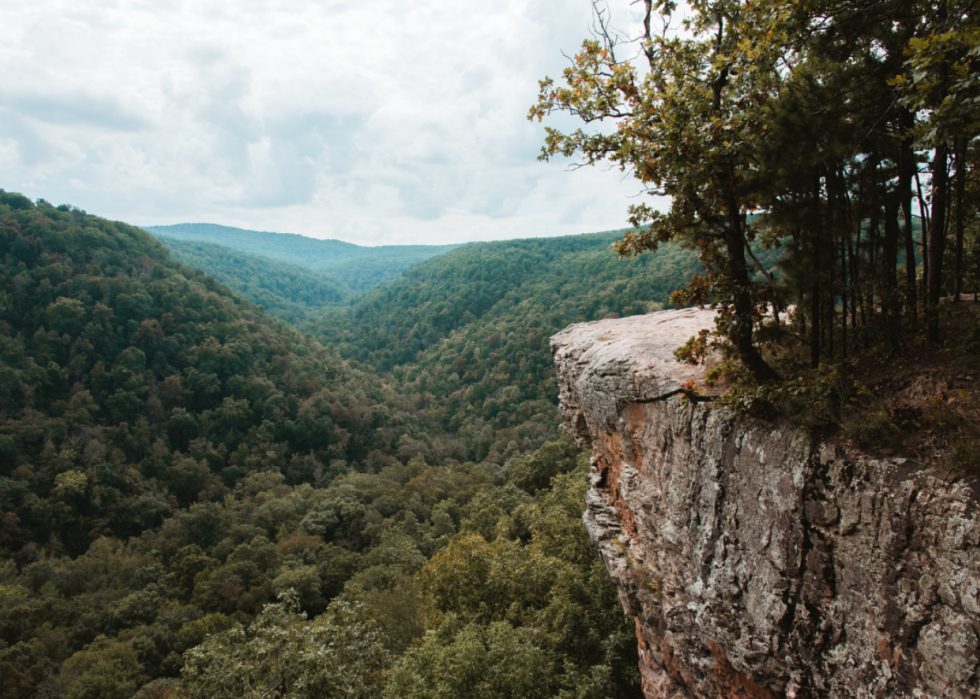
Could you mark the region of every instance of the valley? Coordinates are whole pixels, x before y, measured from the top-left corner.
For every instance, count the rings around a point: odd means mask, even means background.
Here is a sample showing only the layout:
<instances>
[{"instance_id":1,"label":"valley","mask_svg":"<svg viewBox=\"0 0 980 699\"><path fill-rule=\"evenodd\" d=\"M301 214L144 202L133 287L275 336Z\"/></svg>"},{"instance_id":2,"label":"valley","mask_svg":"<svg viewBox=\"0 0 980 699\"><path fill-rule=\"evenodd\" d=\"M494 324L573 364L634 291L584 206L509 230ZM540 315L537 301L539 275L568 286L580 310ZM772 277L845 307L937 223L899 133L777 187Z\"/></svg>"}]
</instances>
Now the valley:
<instances>
[{"instance_id":1,"label":"valley","mask_svg":"<svg viewBox=\"0 0 980 699\"><path fill-rule=\"evenodd\" d=\"M0 699L892 699L980 699L980 113L980 28L976 3L955 0L458 3L281 7L274 3L80 3L69 12L44 0L17 3L0 29L6 84L0 96L0 273ZM223 221L306 233L259 231L191 220Z\"/></svg>"},{"instance_id":2,"label":"valley","mask_svg":"<svg viewBox=\"0 0 980 699\"><path fill-rule=\"evenodd\" d=\"M324 274L355 292L364 291L377 284L394 278L411 265L453 249L456 245L388 245L372 247L362 246L337 240L321 240L294 234L263 232L210 224L177 224L166 226L150 226L146 230L165 241L166 246L179 251L197 248L202 244L218 245L242 252L261 256Z\"/></svg>"},{"instance_id":3,"label":"valley","mask_svg":"<svg viewBox=\"0 0 980 699\"><path fill-rule=\"evenodd\" d=\"M430 671L462 653L478 653L471 662L493 666L516 654L529 660L496 677L493 694L528 685L527 696L551 697L569 687L628 697L638 688L635 639L612 584L581 526L588 460L559 430L548 337L562 323L660 308L674 279L691 274L694 258L680 249L622 264L608 248L616 233L464 246L421 263L364 294L336 298L326 277L287 276L280 261L199 243L200 260L239 272L223 285L138 228L2 192L0 363L0 668L3 698L52 693L73 697L168 696L201 660L235 652L243 663L257 662L254 646L233 644L235 629L252 626L257 634L270 613L302 635L347 609L344 623L373 640L361 649L385 674L349 667L346 677L393 696L426 696L470 679ZM270 312L308 309L294 328L257 305L271 296L262 276L279 281L294 306L270 304ZM207 694L206 677L184 688ZM327 303L298 295L317 288Z\"/></svg>"}]
</instances>

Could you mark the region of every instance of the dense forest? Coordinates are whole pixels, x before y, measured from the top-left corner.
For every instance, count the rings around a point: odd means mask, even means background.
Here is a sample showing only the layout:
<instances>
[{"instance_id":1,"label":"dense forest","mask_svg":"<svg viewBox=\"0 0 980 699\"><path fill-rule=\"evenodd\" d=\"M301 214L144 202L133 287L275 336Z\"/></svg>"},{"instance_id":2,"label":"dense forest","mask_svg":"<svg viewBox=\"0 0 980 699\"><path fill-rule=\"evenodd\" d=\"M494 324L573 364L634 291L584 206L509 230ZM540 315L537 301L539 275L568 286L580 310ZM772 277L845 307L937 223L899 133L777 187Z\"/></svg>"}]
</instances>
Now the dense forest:
<instances>
[{"instance_id":1,"label":"dense forest","mask_svg":"<svg viewBox=\"0 0 980 699\"><path fill-rule=\"evenodd\" d=\"M531 239L469 244L411 267L401 278L343 302L308 312L302 329L367 373L386 376L415 407L423 438L411 447L427 457L504 460L534 447L557 427L556 390L548 338L570 323L649 312L669 305L671 293L702 270L693 251L671 244L654 253L631 260L619 259L610 246L624 233L620 231L546 239ZM249 265L222 267L229 284L255 303L265 294ZM755 247L755 253L768 270L775 266L779 252ZM286 318L279 305L266 309ZM442 434L454 435L454 440L438 439ZM400 448L411 442L403 437Z\"/></svg>"},{"instance_id":2,"label":"dense forest","mask_svg":"<svg viewBox=\"0 0 980 699\"><path fill-rule=\"evenodd\" d=\"M635 644L612 587L580 524L588 464L566 438L556 440L553 415L515 451L471 459L467 434L438 430L421 397L400 392L398 384L357 368L329 349L272 318L204 273L170 260L166 249L142 230L9 192L0 195L2 331L0 335L0 670L3 696L130 697L142 686L141 696L169 696L177 689L189 696L243 696L247 691L217 670L231 658L249 669L248 682L339 681L360 685L361 696L501 695L552 696L628 696L637 686ZM340 674L303 679L290 676L305 651L337 653L308 672ZM261 658L288 631L309 644L283 648L285 666L271 669ZM342 627L348 644L326 651L315 642L319 633L337 636ZM464 652L473 665L453 663ZM483 665L494 673L465 672Z\"/></svg>"},{"instance_id":3,"label":"dense forest","mask_svg":"<svg viewBox=\"0 0 980 699\"><path fill-rule=\"evenodd\" d=\"M172 259L169 250L139 229L11 193L2 193L2 368L0 575L0 667L9 678L2 695L130 696L142 685L146 696L168 696L178 685L191 696L242 695L242 688L209 674L217 657L236 652L247 665L283 627L311 640L333 624L357 630L365 694L411 695L627 696L636 688L635 647L612 588L580 525L588 464L566 438L557 439L556 390L547 337L570 322L657 310L699 267L692 253L676 245L633 261L619 261L610 248L618 233L468 245L417 265L401 278L344 303L321 306L301 294L317 286L280 262L204 243L187 243L174 254L222 267L230 284L255 301L284 298L268 310L285 315L303 306L306 337L207 275ZM509 667L500 677L446 670L460 653L473 654L472 667ZM276 288L274 277L312 283ZM348 680L345 659L327 663Z\"/></svg>"},{"instance_id":4,"label":"dense forest","mask_svg":"<svg viewBox=\"0 0 980 699\"><path fill-rule=\"evenodd\" d=\"M557 426L557 388L549 345L550 336L571 323L645 313L661 309L670 301L671 293L701 270L694 254L678 245L667 246L653 254L630 260L618 259L610 246L621 235L613 232L554 238L471 244L413 267L399 279L329 311L309 329L315 337L363 370L392 375L404 395L411 396L428 431L455 433L467 450L465 458L503 460L529 449ZM774 254L758 250L766 264L774 264Z\"/></svg>"},{"instance_id":5,"label":"dense forest","mask_svg":"<svg viewBox=\"0 0 980 699\"><path fill-rule=\"evenodd\" d=\"M623 231L563 237L469 244L415 265L397 279L340 303L300 308L281 295L311 297L314 285L299 283L292 292L263 270L278 270L282 263L258 256L240 260L229 248L185 241L171 251L180 260L209 271L265 310L286 320L306 319L298 326L365 373L383 376L412 404L420 428L417 436L402 436L397 447L404 458L419 452L429 459L452 458L501 461L536 447L557 428L556 391L548 338L569 323L650 312L669 304L671 293L702 270L693 252L675 244L633 260L618 259L611 246ZM775 266L779 252L753 248L767 270ZM207 252L207 259L185 255L191 249Z\"/></svg>"},{"instance_id":6,"label":"dense forest","mask_svg":"<svg viewBox=\"0 0 980 699\"><path fill-rule=\"evenodd\" d=\"M158 235L157 239L169 250L171 259L186 265L206 272L267 312L295 326L303 325L326 307L348 298L353 293L347 286L324 275L293 264L215 244L186 240L179 240Z\"/></svg>"}]
</instances>

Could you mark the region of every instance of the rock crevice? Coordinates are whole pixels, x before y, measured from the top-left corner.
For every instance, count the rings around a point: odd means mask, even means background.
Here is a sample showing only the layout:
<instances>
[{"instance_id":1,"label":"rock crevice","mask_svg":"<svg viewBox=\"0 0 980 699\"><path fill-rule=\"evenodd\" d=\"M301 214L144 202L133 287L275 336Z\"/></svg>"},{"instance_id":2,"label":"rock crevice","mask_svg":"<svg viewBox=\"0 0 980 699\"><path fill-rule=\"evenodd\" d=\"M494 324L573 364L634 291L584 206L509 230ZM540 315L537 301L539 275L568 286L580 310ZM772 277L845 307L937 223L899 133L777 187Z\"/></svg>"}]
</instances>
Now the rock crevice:
<instances>
[{"instance_id":1,"label":"rock crevice","mask_svg":"<svg viewBox=\"0 0 980 699\"><path fill-rule=\"evenodd\" d=\"M709 311L683 310L575 325L552 338L566 430L594 455L585 524L619 590L625 610L636 619L644 692L648 698L720 697L979 697L980 689L980 484L955 480L911 461L848 453L829 444L812 444L801 431L756 420L735 421L725 409L672 394L704 371L675 361L672 350L712 321Z\"/></svg>"}]
</instances>

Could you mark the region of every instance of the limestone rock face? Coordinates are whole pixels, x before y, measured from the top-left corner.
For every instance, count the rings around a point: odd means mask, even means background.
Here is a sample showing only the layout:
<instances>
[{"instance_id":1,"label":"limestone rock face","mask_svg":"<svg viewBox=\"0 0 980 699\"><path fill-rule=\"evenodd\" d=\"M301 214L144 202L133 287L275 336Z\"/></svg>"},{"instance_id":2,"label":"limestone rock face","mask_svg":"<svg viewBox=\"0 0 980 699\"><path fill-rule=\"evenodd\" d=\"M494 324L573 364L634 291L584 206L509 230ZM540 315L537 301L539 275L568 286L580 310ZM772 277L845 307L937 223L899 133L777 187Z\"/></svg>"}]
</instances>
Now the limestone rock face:
<instances>
[{"instance_id":1,"label":"limestone rock face","mask_svg":"<svg viewBox=\"0 0 980 699\"><path fill-rule=\"evenodd\" d=\"M675 362L671 351L712 321L710 312L685 310L573 325L552 338L565 426L579 444L593 450L592 481L584 522L637 626L645 696L651 699L710 697L980 697L980 483L959 482L909 460L875 458L809 442L801 432L760 421L735 421L728 412L709 403L692 403L674 392L682 383L700 378L702 370Z\"/></svg>"}]
</instances>

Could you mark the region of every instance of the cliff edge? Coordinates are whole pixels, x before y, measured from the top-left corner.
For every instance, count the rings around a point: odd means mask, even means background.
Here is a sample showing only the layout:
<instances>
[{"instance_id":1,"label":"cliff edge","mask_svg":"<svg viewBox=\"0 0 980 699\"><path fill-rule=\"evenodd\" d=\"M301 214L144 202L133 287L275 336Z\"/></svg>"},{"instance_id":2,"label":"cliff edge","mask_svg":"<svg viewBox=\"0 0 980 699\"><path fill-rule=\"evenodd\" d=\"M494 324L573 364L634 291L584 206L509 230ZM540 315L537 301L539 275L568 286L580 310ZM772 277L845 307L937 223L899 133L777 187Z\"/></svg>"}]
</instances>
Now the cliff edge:
<instances>
[{"instance_id":1,"label":"cliff edge","mask_svg":"<svg viewBox=\"0 0 980 699\"><path fill-rule=\"evenodd\" d=\"M980 483L956 480L910 460L878 458L810 441L798 430L757 420L735 421L727 411L709 403L692 403L676 392L686 381L701 379L703 370L674 361L673 350L711 321L711 312L688 309L573 325L552 338L565 426L581 447L592 449L592 486L583 520L620 592L624 608L636 621L644 695L650 699L717 697L980 697Z\"/></svg>"}]
</instances>

